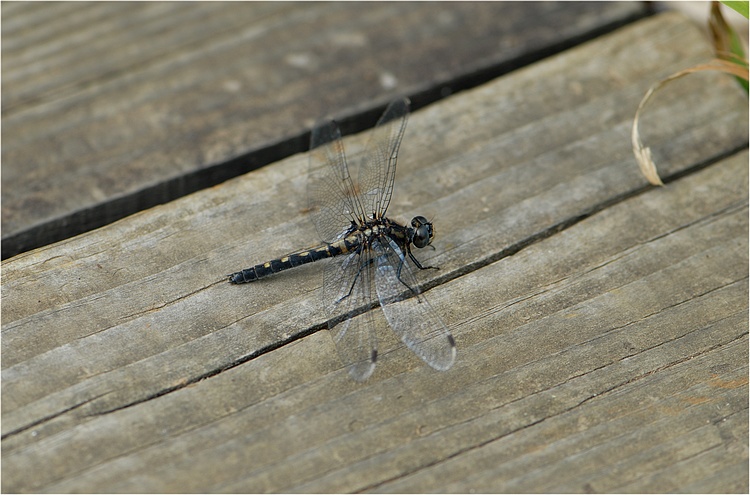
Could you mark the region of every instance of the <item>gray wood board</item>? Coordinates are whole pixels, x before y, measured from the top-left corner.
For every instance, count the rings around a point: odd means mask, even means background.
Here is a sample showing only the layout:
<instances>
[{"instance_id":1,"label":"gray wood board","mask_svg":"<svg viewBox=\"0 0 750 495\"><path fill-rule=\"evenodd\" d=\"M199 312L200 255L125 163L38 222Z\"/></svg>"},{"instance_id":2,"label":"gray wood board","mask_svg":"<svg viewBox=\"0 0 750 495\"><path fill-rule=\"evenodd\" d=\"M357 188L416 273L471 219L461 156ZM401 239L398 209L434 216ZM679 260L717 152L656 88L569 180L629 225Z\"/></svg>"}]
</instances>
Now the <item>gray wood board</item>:
<instances>
[{"instance_id":1,"label":"gray wood board","mask_svg":"<svg viewBox=\"0 0 750 495\"><path fill-rule=\"evenodd\" d=\"M403 145L390 215L406 219L419 212L436 221L435 250L421 250L416 256L442 270L420 274L428 299L456 336L459 358L451 370L441 373L424 365L389 333L376 310L381 358L372 379L360 385L349 378L323 325L320 266L308 265L255 284L232 287L222 275L315 242L304 200L306 156L294 156L237 179L2 263L2 490L8 492L133 491L251 491L309 492L370 491L661 491L746 492L748 488L748 208L747 100L731 78L709 73L683 79L658 96L643 121L643 133L669 183L666 188L648 189L631 156L630 127L635 106L652 81L711 57L701 33L682 17L669 14L651 18L413 113ZM346 138L348 152L360 150L366 135Z\"/></svg>"},{"instance_id":2,"label":"gray wood board","mask_svg":"<svg viewBox=\"0 0 750 495\"><path fill-rule=\"evenodd\" d=\"M637 3L421 3L323 3L189 2L21 3L2 3L3 126L2 185L3 258L100 226L134 212L214 184L307 148L306 130L326 112L368 120L368 112L397 94L421 94L425 102L505 71L643 15L645 7Z\"/></svg>"}]
</instances>

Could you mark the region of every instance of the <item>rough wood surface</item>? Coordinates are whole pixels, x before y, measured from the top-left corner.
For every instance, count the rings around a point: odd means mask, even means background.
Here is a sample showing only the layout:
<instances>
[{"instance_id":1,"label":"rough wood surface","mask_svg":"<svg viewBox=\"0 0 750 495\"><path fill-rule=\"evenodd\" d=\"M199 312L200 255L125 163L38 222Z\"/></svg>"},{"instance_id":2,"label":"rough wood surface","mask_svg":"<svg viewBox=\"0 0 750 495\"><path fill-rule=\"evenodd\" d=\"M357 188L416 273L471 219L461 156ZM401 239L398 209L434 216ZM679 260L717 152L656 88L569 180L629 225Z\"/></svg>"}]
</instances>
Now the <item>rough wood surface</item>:
<instances>
[{"instance_id":1,"label":"rough wood surface","mask_svg":"<svg viewBox=\"0 0 750 495\"><path fill-rule=\"evenodd\" d=\"M315 120L327 112L368 120L367 113L398 94L418 95L422 103L488 79L644 14L644 7L637 3L508 3L480 2L436 3L408 2L297 3L279 2L174 2L21 3L2 3L3 137L2 258L98 227L124 216L214 184L274 160L307 150L306 132Z\"/></svg>"},{"instance_id":2,"label":"rough wood surface","mask_svg":"<svg viewBox=\"0 0 750 495\"><path fill-rule=\"evenodd\" d=\"M214 188L144 212L85 235L19 256L2 265L2 490L7 492L140 491L409 492L527 491L748 492L748 128L747 99L731 79L711 73L684 79L655 101L641 127L669 186L648 189L631 156L629 132L635 106L652 81L711 56L700 32L678 15L658 15L412 114L400 157L397 188L389 213L406 219L421 212L437 225L436 250L419 253L421 259L442 269L422 277L428 299L455 333L459 360L444 374L428 368L385 331L379 336L382 360L366 384L351 381L339 361L319 307L320 266L307 265L257 284L233 287L222 278L226 273L312 243L315 237L304 204L306 156L295 156ZM350 152L362 145L363 135L345 141Z\"/></svg>"}]
</instances>

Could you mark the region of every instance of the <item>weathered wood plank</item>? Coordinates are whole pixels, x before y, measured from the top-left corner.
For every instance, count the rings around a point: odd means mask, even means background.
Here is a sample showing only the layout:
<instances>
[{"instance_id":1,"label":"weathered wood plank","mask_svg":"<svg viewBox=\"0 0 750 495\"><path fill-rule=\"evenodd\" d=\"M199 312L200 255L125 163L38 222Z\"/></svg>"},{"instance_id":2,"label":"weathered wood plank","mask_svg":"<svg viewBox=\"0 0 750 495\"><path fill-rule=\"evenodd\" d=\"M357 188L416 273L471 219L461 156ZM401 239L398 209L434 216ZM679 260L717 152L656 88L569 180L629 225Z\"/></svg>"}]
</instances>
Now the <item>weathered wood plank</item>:
<instances>
[{"instance_id":1,"label":"weathered wood plank","mask_svg":"<svg viewBox=\"0 0 750 495\"><path fill-rule=\"evenodd\" d=\"M3 258L46 243L59 240L207 186L307 148L305 134L314 120L326 112L352 116L369 119L365 114L398 93L417 95L425 102L511 69L644 14L644 6L634 3L503 4L499 3L385 3L135 2L11 4L2 3L3 69Z\"/></svg>"},{"instance_id":2,"label":"weathered wood plank","mask_svg":"<svg viewBox=\"0 0 750 495\"><path fill-rule=\"evenodd\" d=\"M415 364L403 348L390 352L385 378L362 389L335 370L335 352L325 334L317 333L297 343L159 399L94 418L39 445L54 458L68 448L101 454L109 439L119 438L111 461L71 459L70 463L95 465L83 474L46 488L50 491L95 490L348 491L380 487L383 491L435 491L560 489L609 491L645 472L671 480L667 471L700 450L736 451L744 440L741 418L729 433L718 434L725 417L747 414L747 263L732 263L747 250L747 205L741 194L713 211L690 211L691 200L707 206L746 170L747 154L612 208L552 238L430 292L432 303L448 312L463 354L455 369L430 381L435 372ZM527 280L541 264L556 262L576 269L564 279ZM682 226L670 234L641 220L657 211L663 225ZM135 446L124 449L116 429L124 427ZM470 300L480 298L486 306L481 315L472 315ZM477 329L503 329L490 339L477 338ZM12 460L22 465L32 453L21 452ZM558 253L566 253L573 263L558 262ZM498 280L514 289L493 290ZM583 238L599 241L580 250ZM688 437L691 449L677 448ZM672 298L652 297L660 291Z\"/></svg>"},{"instance_id":3,"label":"weathered wood plank","mask_svg":"<svg viewBox=\"0 0 750 495\"><path fill-rule=\"evenodd\" d=\"M457 364L445 374L427 368L387 332L381 332L381 363L364 386L349 379L326 332L307 333L322 324L319 267L306 266L257 286L231 287L221 275L269 256L291 251L315 236L304 210L305 157L294 157L230 182L3 264L2 295L3 491L504 491L660 490L698 487L708 491L747 490L745 442L747 429L747 161L747 110L746 99L729 78L688 79L656 105L644 130L666 177L686 175L663 189L646 190L629 153L629 126L636 103L651 81L710 55L699 33L679 16L665 14L414 113L404 142L392 212L406 218L417 212L434 217L437 228L436 249L419 255L442 270L424 277L428 297L454 332L460 349ZM698 458L712 467L729 466L723 478L693 466ZM348 150L362 145L361 135L347 140Z\"/></svg>"}]
</instances>

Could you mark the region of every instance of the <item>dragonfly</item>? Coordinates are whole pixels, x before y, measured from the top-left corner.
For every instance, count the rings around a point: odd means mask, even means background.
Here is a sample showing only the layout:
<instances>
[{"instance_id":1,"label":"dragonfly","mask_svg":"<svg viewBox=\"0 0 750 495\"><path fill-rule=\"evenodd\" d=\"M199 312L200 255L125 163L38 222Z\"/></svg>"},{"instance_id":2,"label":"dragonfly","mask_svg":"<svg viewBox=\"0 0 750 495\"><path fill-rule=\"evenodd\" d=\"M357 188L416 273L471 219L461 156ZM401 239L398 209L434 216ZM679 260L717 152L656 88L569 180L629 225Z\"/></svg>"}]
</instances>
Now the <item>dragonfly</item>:
<instances>
[{"instance_id":1,"label":"dragonfly","mask_svg":"<svg viewBox=\"0 0 750 495\"><path fill-rule=\"evenodd\" d=\"M327 299L328 325L338 352L351 377L362 382L373 373L378 356L376 328L373 308L381 307L389 326L406 346L431 367L438 370L448 370L455 362L456 348L453 336L420 290L412 265L419 270L437 269L431 266L423 266L413 254L412 248L424 248L431 244L435 231L432 223L423 216L415 216L407 226L385 216L393 193L398 152L407 124L410 101L404 97L390 103L371 132L366 148L348 164L339 126L333 121L318 123L311 132L307 191L310 215L321 242L319 246L290 254L228 275L230 283L237 284L255 282L278 272L319 260L330 259L325 265L321 295Z\"/></svg>"}]
</instances>

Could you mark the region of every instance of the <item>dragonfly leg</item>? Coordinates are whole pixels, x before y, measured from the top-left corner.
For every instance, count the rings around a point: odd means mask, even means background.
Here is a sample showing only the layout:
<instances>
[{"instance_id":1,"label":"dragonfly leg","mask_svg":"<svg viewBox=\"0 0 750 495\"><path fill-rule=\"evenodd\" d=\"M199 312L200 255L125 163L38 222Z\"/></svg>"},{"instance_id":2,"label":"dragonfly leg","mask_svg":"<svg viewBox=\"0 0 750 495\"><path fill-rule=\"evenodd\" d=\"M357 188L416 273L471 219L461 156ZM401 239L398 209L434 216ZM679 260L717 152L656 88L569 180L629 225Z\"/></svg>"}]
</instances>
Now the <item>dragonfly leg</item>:
<instances>
[{"instance_id":1,"label":"dragonfly leg","mask_svg":"<svg viewBox=\"0 0 750 495\"><path fill-rule=\"evenodd\" d=\"M401 275L402 268L405 262L405 258L401 257L398 268L396 274L399 281L408 289L413 292L416 291L404 281L402 280ZM409 254L410 257L421 270L423 268L419 263L413 256L410 251Z\"/></svg>"},{"instance_id":2,"label":"dragonfly leg","mask_svg":"<svg viewBox=\"0 0 750 495\"><path fill-rule=\"evenodd\" d=\"M351 295L355 286L359 276L362 271L375 260L371 258L364 263L360 266L347 294L340 298L337 302L338 303L342 301Z\"/></svg>"},{"instance_id":3,"label":"dragonfly leg","mask_svg":"<svg viewBox=\"0 0 750 495\"><path fill-rule=\"evenodd\" d=\"M431 266L424 267L416 258L413 254L410 249L407 249L408 256L412 261L420 270L435 269L439 269L439 267ZM398 279L405 287L414 292L414 289L401 279L401 274L402 268L406 261L403 257L400 260L396 275Z\"/></svg>"},{"instance_id":4,"label":"dragonfly leg","mask_svg":"<svg viewBox=\"0 0 750 495\"><path fill-rule=\"evenodd\" d=\"M423 270L430 269L434 269L439 270L439 267L433 266L422 266L421 264L416 258L411 251L412 250L408 250L408 253L409 257L419 269ZM400 275L400 266L399 268L399 277Z\"/></svg>"}]
</instances>

